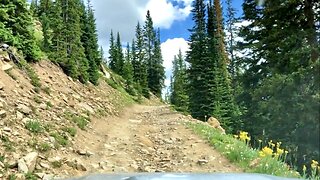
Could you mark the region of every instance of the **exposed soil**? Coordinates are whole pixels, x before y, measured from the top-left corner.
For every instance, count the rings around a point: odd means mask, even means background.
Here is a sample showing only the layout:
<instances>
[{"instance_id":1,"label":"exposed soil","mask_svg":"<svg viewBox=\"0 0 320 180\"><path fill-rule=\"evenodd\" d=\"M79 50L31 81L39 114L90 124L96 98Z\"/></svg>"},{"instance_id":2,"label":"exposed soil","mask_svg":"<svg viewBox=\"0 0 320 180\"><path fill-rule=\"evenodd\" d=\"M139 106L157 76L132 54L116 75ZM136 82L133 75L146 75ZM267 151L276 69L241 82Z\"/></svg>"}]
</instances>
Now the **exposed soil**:
<instances>
[{"instance_id":1,"label":"exposed soil","mask_svg":"<svg viewBox=\"0 0 320 180\"><path fill-rule=\"evenodd\" d=\"M76 139L75 143L78 148L92 153L91 157L83 156L79 159L86 167L88 171L75 171L70 168L61 173L62 176L76 176L93 173L130 172L238 172L241 170L233 165L212 147L205 141L200 138L184 125L182 120L184 116L171 111L165 106L151 106L135 105L125 109L120 117L112 117L105 119L95 119L92 124L92 129L86 132L81 132Z\"/></svg>"}]
</instances>

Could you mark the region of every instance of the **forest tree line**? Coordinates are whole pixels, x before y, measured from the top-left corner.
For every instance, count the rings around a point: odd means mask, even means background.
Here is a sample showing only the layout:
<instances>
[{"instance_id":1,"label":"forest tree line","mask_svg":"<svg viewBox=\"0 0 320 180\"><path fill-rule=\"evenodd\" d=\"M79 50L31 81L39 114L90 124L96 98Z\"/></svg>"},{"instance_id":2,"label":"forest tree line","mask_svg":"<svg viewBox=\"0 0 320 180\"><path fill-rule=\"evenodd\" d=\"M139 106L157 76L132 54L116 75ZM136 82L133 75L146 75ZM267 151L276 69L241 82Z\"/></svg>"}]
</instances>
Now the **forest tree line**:
<instances>
[{"instance_id":1,"label":"forest tree line","mask_svg":"<svg viewBox=\"0 0 320 180\"><path fill-rule=\"evenodd\" d=\"M253 137L252 145L256 147L260 144L258 140L268 141L273 140L283 143L290 152L286 162L302 171L302 164L308 164L312 159L320 161L320 136L319 132L320 110L320 92L319 87L320 83L319 44L319 5L314 0L294 1L267 1L262 5L258 5L255 0L245 0L242 6L244 14L240 19L235 18L235 11L230 0L226 0L226 18L224 22L220 0L209 1L207 5L204 0L194 0L192 13L194 23L189 40L190 49L184 58L181 53L174 57L169 99L177 110L188 112L194 117L204 121L212 116L218 118L223 126L228 132L233 133L243 130L248 131ZM242 26L237 32L236 22L248 22L246 26ZM236 42L234 37L241 37L244 41ZM240 51L241 56L236 56Z\"/></svg>"},{"instance_id":2,"label":"forest tree line","mask_svg":"<svg viewBox=\"0 0 320 180\"><path fill-rule=\"evenodd\" d=\"M128 46L125 54L124 54L119 32L115 40L112 32L111 34L109 56L109 62L104 60L103 49L99 47L97 30L94 13L90 0L85 1L79 0L32 0L30 5L24 0L11 1L5 0L0 3L0 42L16 47L24 59L28 62L36 62L42 59L47 58L61 67L67 75L84 83L90 82L97 86L100 76L99 72L102 64L108 64L111 70L122 76L125 82L125 88L130 94L135 95L141 94L149 99L150 92L161 98L161 91L164 85L164 80L165 76L160 46L160 31L154 28L151 16L149 11L147 12L146 21L144 26L137 25L136 30L136 37L132 44Z\"/></svg>"}]
</instances>

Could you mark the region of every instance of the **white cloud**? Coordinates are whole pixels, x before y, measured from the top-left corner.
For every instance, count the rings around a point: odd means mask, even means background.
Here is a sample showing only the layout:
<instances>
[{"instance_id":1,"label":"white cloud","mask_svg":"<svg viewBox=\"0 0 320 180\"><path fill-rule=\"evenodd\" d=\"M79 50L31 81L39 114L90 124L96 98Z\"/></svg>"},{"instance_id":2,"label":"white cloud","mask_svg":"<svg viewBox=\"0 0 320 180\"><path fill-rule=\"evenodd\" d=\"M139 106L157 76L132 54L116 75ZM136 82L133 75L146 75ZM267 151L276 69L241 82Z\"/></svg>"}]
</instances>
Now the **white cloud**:
<instances>
[{"instance_id":1,"label":"white cloud","mask_svg":"<svg viewBox=\"0 0 320 180\"><path fill-rule=\"evenodd\" d=\"M105 55L108 56L109 43L110 35L110 31L113 30L115 35L119 31L121 39L124 44L129 41L130 44L135 35L135 27L138 21L142 24L144 22L147 10L150 10L153 21L155 26L161 28L170 28L172 24L176 21L181 21L187 18L191 11L191 4L193 0L173 0L179 3L179 5L173 5L172 0L95 0L90 2L92 2L95 12L96 22L98 31L99 39L99 43L105 51Z\"/></svg>"},{"instance_id":2,"label":"white cloud","mask_svg":"<svg viewBox=\"0 0 320 180\"><path fill-rule=\"evenodd\" d=\"M151 16L156 27L164 28L169 29L175 20L176 21L185 20L189 15L191 11L191 0L180 0L176 1L179 3L183 3L183 7L182 7L178 5L174 6L169 0L149 0L145 7L140 9L140 14L142 19L144 19L147 10L150 10Z\"/></svg>"},{"instance_id":3,"label":"white cloud","mask_svg":"<svg viewBox=\"0 0 320 180\"><path fill-rule=\"evenodd\" d=\"M172 39L169 39L161 44L161 49L163 57L164 62L164 66L166 70L166 76L165 85L168 86L169 86L170 82L170 77L172 73L172 62L174 58L174 56L178 54L179 53L179 49L181 49L183 57L184 56L185 56L189 48L189 44L188 43L185 39L181 38L176 38Z\"/></svg>"}]
</instances>

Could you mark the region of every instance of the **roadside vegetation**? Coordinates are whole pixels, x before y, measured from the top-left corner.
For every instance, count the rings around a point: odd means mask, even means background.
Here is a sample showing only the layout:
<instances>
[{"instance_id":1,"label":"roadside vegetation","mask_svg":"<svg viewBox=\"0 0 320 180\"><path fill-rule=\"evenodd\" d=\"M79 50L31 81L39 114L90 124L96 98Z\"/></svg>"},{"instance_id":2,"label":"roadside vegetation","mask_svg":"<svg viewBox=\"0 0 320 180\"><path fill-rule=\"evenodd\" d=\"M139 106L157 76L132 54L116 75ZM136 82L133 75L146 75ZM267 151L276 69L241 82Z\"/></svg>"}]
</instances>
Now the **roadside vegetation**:
<instances>
[{"instance_id":1,"label":"roadside vegetation","mask_svg":"<svg viewBox=\"0 0 320 180\"><path fill-rule=\"evenodd\" d=\"M259 144L260 144L258 148L251 147L250 143L252 140L248 133L243 131L236 135L228 135L222 134L218 131L211 127L207 125L198 123L188 123L187 126L208 141L213 147L230 160L230 162L234 163L244 170L244 172L252 173L256 173L267 174L284 177L297 178L301 178L313 180L320 180L320 166L317 161L313 160L310 163L303 166L303 173L298 172L295 167L291 167L285 163L287 157L288 151L281 147L281 142L276 142L270 141L265 143L261 140L258 140Z\"/></svg>"}]
</instances>

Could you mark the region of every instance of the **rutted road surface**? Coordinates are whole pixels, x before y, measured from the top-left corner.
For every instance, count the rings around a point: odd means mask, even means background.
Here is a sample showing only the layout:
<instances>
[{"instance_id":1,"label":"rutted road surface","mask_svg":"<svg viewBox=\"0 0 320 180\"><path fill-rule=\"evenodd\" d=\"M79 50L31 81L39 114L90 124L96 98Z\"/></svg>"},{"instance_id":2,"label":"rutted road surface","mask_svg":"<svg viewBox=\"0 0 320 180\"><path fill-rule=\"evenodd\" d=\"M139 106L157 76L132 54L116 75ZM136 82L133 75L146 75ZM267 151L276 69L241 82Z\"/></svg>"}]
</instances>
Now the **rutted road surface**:
<instances>
[{"instance_id":1,"label":"rutted road surface","mask_svg":"<svg viewBox=\"0 0 320 180\"><path fill-rule=\"evenodd\" d=\"M91 124L92 128L85 132L79 132L74 143L74 149L78 149L78 152L64 158L74 158L81 162L87 171L75 170L63 165L64 170L56 173L66 177L83 175L93 173L108 173L131 172L238 172L241 170L233 165L204 141L183 125L183 120L185 116L170 111L168 107L164 106L151 106L135 105L124 110L120 117L112 117L105 119L94 119ZM79 151L88 152L87 155L80 155Z\"/></svg>"}]
</instances>

